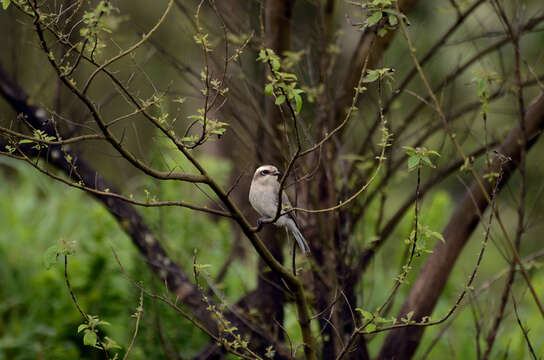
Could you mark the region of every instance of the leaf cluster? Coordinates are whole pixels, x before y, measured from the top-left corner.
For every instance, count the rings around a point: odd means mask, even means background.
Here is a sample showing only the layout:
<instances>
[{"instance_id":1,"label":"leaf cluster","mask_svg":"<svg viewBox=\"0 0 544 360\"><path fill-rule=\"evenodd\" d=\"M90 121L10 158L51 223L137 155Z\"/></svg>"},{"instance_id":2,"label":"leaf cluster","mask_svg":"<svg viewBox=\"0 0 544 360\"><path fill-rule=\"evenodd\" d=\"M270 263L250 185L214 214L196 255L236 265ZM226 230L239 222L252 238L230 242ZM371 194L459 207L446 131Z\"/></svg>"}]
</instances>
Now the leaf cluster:
<instances>
[{"instance_id":1,"label":"leaf cluster","mask_svg":"<svg viewBox=\"0 0 544 360\"><path fill-rule=\"evenodd\" d=\"M23 139L19 140L18 144L25 144L27 143L34 144L33 147L34 149L39 150L44 149L48 147L48 145L43 143L43 141L52 141L56 140L56 137L47 135L45 132L39 129L35 129L33 132L33 137L37 139L39 141L34 141L30 139Z\"/></svg>"},{"instance_id":2,"label":"leaf cluster","mask_svg":"<svg viewBox=\"0 0 544 360\"><path fill-rule=\"evenodd\" d=\"M287 100L295 102L295 113L299 114L302 108L303 103L301 94L305 92L301 89L297 88L297 75L283 71L280 71L281 63L280 59L272 49L261 49L257 58L257 61L269 64L273 75L268 76L269 83L265 87L265 94L269 96L275 96L275 105L281 105Z\"/></svg>"},{"instance_id":3,"label":"leaf cluster","mask_svg":"<svg viewBox=\"0 0 544 360\"><path fill-rule=\"evenodd\" d=\"M395 4L397 0L375 0L371 1L362 2L348 1L348 3L358 6L367 11L367 17L363 22L356 24L360 30L365 30L368 28L376 27L378 36L383 37L390 31L396 30L399 25L399 21L404 21L408 26L410 24L406 16L395 9Z\"/></svg>"},{"instance_id":4,"label":"leaf cluster","mask_svg":"<svg viewBox=\"0 0 544 360\"><path fill-rule=\"evenodd\" d=\"M409 146L402 146L408 156L408 170L411 171L421 167L422 166L427 166L431 168L436 168L430 157L435 156L439 157L441 155L436 151L427 149L426 147L418 147L414 148Z\"/></svg>"}]
</instances>

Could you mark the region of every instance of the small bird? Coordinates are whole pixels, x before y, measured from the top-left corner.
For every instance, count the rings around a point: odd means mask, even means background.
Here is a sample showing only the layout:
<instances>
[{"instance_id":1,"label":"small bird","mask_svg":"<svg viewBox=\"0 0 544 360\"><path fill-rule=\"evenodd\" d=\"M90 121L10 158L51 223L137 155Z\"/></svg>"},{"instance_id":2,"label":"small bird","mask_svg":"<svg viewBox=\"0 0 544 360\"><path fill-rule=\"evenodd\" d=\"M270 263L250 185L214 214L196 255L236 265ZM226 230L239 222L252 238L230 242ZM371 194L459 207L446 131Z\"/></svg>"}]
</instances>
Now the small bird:
<instances>
[{"instance_id":1,"label":"small bird","mask_svg":"<svg viewBox=\"0 0 544 360\"><path fill-rule=\"evenodd\" d=\"M278 193L280 186L278 178L281 174L275 166L269 165L263 165L256 170L250 187L249 196L249 200L254 209L263 217L258 220L260 222L265 219L274 218L277 210ZM291 231L303 253L310 252L309 246L298 227L292 212L279 217L274 224L278 226L285 227ZM292 207L285 192L282 191L282 212L285 207Z\"/></svg>"}]
</instances>

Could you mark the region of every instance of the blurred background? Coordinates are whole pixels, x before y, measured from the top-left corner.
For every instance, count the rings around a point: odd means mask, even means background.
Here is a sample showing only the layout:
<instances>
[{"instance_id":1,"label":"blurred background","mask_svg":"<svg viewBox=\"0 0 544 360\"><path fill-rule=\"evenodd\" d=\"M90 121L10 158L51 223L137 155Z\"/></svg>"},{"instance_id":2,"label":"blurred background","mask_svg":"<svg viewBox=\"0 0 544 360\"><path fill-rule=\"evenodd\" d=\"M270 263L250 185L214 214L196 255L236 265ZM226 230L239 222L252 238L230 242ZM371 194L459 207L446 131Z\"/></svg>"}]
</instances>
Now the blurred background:
<instances>
[{"instance_id":1,"label":"blurred background","mask_svg":"<svg viewBox=\"0 0 544 360\"><path fill-rule=\"evenodd\" d=\"M167 294L166 286L155 276L122 227L103 205L82 191L53 180L22 161L0 155L0 359L99 359L103 355L84 344L76 328L83 322L66 287L62 259L47 269L44 256L48 248L63 241L75 241L75 253L69 257L69 274L73 290L85 311L111 324L100 330L122 347L121 355L132 338L140 292L124 277L112 253L113 248L130 276L158 294ZM229 54L242 45L244 52L230 65L225 79L230 95L209 115L228 124L224 136L212 138L193 153L224 188L233 187L232 196L253 224L258 217L245 201L254 169L262 162L277 161L274 155L258 153L265 140L258 128L265 117L265 67L256 61L262 38L260 27L260 0L217 4L229 28ZM518 120L512 44L506 43L459 71L460 66L477 53L506 37L491 3L484 0L425 66L425 72L434 87L446 79L448 87L436 91L447 117L478 101L478 79L495 72L497 80L489 85L489 93L500 92L489 104L487 135L483 129L480 106L456 118L453 127L467 154L483 146L486 135L490 144L500 142ZM162 99L149 109L156 117L168 113L168 120L181 136L192 120L187 118L203 106L202 75L205 59L200 45L195 42L197 1L175 1L170 13L148 42L114 64L112 70L141 102L159 95ZM233 304L256 287L258 256L231 220L178 207L137 208L163 248L188 274L192 274L194 254L212 280L226 302ZM294 3L290 29L292 68L305 92L301 128L303 145L311 145L321 138L319 118L324 109L311 95L319 96L320 55L332 54L327 87L341 89L358 47L365 10L346 1L335 1L334 16L328 25L329 48L320 48L323 36L323 7L330 2L299 0ZM95 133L98 128L83 104L61 83L40 47L31 19L13 4L0 12L0 31L4 34L0 62L3 72L29 95L28 104L45 109L68 134ZM492 320L485 312L498 306L509 265L501 254L501 234L496 224L473 290L450 321L427 330L414 358L476 359ZM148 193L160 200L184 201L215 207L218 201L205 186L154 180L133 167L105 142L84 142L70 146L126 196L145 200ZM356 152L370 130L382 101L389 100L413 65L405 40L399 32L373 68L393 68L394 76L379 89L373 83L357 105L359 109L343 134L333 141L342 145L334 166L342 169L347 162L367 177L375 156ZM208 337L161 302L145 297L139 332L130 357L134 359L185 359L195 357L210 342ZM406 213L356 286L358 308L374 309L383 302L408 254L405 242L413 226L413 213ZM151 29L164 12L167 1L110 1L115 9L102 20L111 33L101 33L105 47L97 50L98 63L131 46ZM542 250L544 169L541 156L544 146L540 140L527 154L526 223L520 257L535 256L527 265L536 292L544 299L544 275L540 269ZM503 2L508 15L524 24L535 18L535 24L521 36L523 78L532 84L524 88L526 106L544 89L541 82L544 71L544 7L540 0L518 1ZM191 165L138 113L113 131L138 158L153 166L192 171ZM424 55L455 22L457 11L466 11L474 1L419 1L408 13L410 35L419 56ZM418 77L390 104L386 117L396 143L390 158L402 156L402 145L411 145L441 119L426 105L399 137L395 135L409 111L420 105L426 90ZM350 239L363 247L376 239L379 218L391 216L415 190L416 177L404 164L382 191L389 200L382 209L378 198L368 204ZM421 210L421 223L440 233L471 180L467 173L453 174L425 195ZM452 306L475 264L485 229L479 224L456 265L433 314L443 314ZM530 355L511 306L507 307L491 358L530 359ZM103 74L97 76L88 92L107 121L135 111L126 98ZM521 279L511 289L519 303L519 315L527 329L537 355L544 355L544 324ZM220 78L224 53L222 25L210 5L204 1L199 20L204 33L208 33L213 52L208 59L213 78ZM509 233L515 235L520 178L516 171L496 200ZM423 143L441 154L435 161L438 168L450 164L456 153L444 132L436 132ZM17 122L18 112L7 102L0 98L0 126L29 132ZM286 304L283 327L293 343L301 340L294 304ZM406 286L402 286L389 311L396 315L427 253L417 258ZM81 87L94 68L83 62L72 78ZM378 353L386 335L381 333L366 338L370 354ZM76 1L43 1L41 7L51 11L75 6ZM78 16L92 11L100 2L83 0ZM63 53L62 44L47 36L57 58ZM74 23L70 37L77 38L84 21ZM378 131L371 136L375 153L381 136ZM480 170L485 165L485 157L478 157L473 165ZM424 169L421 176L428 180L436 169ZM277 165L284 168L286 156ZM429 239L431 249L438 239Z\"/></svg>"}]
</instances>

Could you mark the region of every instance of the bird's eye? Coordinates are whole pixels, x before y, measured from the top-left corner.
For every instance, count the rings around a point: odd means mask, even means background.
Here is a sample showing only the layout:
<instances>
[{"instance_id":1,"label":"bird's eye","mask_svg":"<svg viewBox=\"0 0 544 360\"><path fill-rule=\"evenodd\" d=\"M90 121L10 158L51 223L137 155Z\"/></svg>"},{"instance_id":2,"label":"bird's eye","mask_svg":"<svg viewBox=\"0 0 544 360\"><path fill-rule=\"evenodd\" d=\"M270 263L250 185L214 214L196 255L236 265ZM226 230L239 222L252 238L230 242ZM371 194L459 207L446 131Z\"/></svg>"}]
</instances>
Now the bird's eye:
<instances>
[{"instance_id":1,"label":"bird's eye","mask_svg":"<svg viewBox=\"0 0 544 360\"><path fill-rule=\"evenodd\" d=\"M269 174L269 171L267 170L262 170L261 172L261 176L262 174L264 176Z\"/></svg>"}]
</instances>

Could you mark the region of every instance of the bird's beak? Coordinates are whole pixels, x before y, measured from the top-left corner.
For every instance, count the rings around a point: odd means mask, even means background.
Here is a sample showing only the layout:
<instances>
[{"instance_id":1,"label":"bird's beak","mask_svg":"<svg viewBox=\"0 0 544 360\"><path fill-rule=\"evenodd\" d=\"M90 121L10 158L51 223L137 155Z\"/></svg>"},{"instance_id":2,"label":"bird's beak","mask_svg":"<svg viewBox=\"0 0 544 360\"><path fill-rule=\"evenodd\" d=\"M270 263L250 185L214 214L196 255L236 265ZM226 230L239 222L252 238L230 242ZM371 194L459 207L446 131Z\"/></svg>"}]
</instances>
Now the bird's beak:
<instances>
[{"instance_id":1,"label":"bird's beak","mask_svg":"<svg viewBox=\"0 0 544 360\"><path fill-rule=\"evenodd\" d=\"M277 170L273 172L272 175L279 176L277 177L281 176L281 172Z\"/></svg>"}]
</instances>

